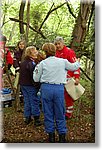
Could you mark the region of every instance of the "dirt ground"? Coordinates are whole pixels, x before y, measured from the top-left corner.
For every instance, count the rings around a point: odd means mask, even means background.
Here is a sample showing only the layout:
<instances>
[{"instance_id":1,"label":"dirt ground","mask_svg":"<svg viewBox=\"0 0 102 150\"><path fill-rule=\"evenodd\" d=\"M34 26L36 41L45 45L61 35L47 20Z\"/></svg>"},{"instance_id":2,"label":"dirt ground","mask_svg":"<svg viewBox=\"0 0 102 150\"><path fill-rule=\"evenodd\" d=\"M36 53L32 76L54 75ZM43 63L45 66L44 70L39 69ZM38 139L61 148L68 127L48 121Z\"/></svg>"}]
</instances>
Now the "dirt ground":
<instances>
[{"instance_id":1,"label":"dirt ground","mask_svg":"<svg viewBox=\"0 0 102 150\"><path fill-rule=\"evenodd\" d=\"M2 143L48 143L48 134L45 132L44 127L44 123L43 125L39 127L36 127L35 128L33 120L29 125L25 125L24 121L23 120L23 107L22 105L22 110L18 112L14 112L16 111L12 108L14 107L3 108L3 129L4 131ZM70 119L66 121L67 126L68 130L66 138L67 139L67 143L94 143L95 141L95 131L94 126L95 122L94 115L94 108L90 108L90 106L85 104L80 101L76 101L78 102L75 102L75 108L73 118ZM41 113L41 121L43 122L44 120L43 113ZM56 143L58 143L58 135L56 131Z\"/></svg>"},{"instance_id":2,"label":"dirt ground","mask_svg":"<svg viewBox=\"0 0 102 150\"><path fill-rule=\"evenodd\" d=\"M85 92L83 96L78 100L74 102L74 110L73 117L70 119L66 121L67 126L68 130L66 137L67 141L67 143L94 143L95 141L95 101L92 93L91 95L90 92L88 85L88 82L85 81L85 83L84 87L88 86L87 87ZM3 108L3 138L2 143L48 143L48 136L44 129L44 123L43 125L39 127L36 127L35 128L33 120L29 125L25 125L23 118L23 102L21 105L21 111L18 112L14 110L13 106L11 107ZM10 87L6 75L4 75L4 84L6 87ZM41 118L40 118L42 122L44 121L44 117L42 111L41 114ZM58 141L58 135L56 131L56 144Z\"/></svg>"}]
</instances>

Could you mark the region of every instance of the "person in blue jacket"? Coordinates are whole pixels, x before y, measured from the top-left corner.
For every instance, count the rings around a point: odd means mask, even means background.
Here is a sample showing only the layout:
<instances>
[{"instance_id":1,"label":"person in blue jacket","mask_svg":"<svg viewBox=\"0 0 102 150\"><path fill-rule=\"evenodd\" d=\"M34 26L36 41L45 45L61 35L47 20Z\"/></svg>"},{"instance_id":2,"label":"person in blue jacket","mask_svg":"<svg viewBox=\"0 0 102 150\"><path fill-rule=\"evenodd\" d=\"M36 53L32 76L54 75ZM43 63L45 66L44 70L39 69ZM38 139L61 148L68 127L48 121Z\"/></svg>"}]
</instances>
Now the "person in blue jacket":
<instances>
[{"instance_id":1,"label":"person in blue jacket","mask_svg":"<svg viewBox=\"0 0 102 150\"><path fill-rule=\"evenodd\" d=\"M38 53L38 52L34 46L29 46L28 48L27 46L25 53L25 57L24 61L20 64L20 74L19 81L20 85L24 98L24 120L26 124L29 124L32 120L33 117L34 119L34 124L35 126L39 126L41 125L41 121L39 120L40 118L40 109L39 105L40 101L37 95L38 92L40 87L40 83L35 83L33 79L33 71L36 65L35 61L36 61Z\"/></svg>"},{"instance_id":2,"label":"person in blue jacket","mask_svg":"<svg viewBox=\"0 0 102 150\"><path fill-rule=\"evenodd\" d=\"M55 53L56 49L54 44L52 43L45 43L42 47L42 48L46 53L46 59L41 61L35 68L35 69L33 73L33 78L35 82L41 82L41 95L43 108L44 116L45 131L49 134L49 142L54 143L55 141L55 129L56 129L59 135L59 142L62 143L66 142L66 135L67 131L65 117L65 113L64 94L64 85L66 82L66 78L67 70L71 70L72 71L76 70L80 67L79 58L77 62L73 63L71 63L66 59L59 58L55 57Z\"/></svg>"}]
</instances>

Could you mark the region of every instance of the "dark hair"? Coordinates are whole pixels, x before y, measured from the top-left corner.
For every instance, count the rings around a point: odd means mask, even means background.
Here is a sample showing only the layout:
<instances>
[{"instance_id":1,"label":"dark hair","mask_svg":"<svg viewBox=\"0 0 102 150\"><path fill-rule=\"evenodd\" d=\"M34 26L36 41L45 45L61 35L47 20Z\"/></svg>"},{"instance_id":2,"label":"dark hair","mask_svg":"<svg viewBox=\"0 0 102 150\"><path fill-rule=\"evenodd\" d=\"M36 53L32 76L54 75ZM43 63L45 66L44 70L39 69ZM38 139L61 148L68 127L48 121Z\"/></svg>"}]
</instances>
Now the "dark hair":
<instances>
[{"instance_id":1,"label":"dark hair","mask_svg":"<svg viewBox=\"0 0 102 150\"><path fill-rule=\"evenodd\" d=\"M25 41L23 40L19 41L18 40L17 47L19 47L19 45L22 41L23 42L25 46Z\"/></svg>"},{"instance_id":2,"label":"dark hair","mask_svg":"<svg viewBox=\"0 0 102 150\"><path fill-rule=\"evenodd\" d=\"M24 46L24 50L26 48L26 44L24 40L22 40L20 41L18 41L16 50L19 51L19 44L22 42L23 42L25 47Z\"/></svg>"}]
</instances>

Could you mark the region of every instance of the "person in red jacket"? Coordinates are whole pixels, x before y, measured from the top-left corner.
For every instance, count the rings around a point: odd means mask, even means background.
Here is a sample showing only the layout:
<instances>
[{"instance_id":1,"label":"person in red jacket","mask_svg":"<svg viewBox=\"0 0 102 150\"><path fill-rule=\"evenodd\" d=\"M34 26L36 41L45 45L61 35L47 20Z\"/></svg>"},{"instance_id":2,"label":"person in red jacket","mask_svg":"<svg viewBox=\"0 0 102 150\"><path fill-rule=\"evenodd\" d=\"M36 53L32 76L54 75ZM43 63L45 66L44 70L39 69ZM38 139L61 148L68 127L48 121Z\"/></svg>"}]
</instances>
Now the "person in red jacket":
<instances>
[{"instance_id":1,"label":"person in red jacket","mask_svg":"<svg viewBox=\"0 0 102 150\"><path fill-rule=\"evenodd\" d=\"M13 64L13 58L11 53L8 48L5 48L6 58L6 64L8 65L8 69L10 69L10 68Z\"/></svg>"},{"instance_id":2,"label":"person in red jacket","mask_svg":"<svg viewBox=\"0 0 102 150\"><path fill-rule=\"evenodd\" d=\"M5 55L4 53L5 64L4 65L7 65L9 71L10 68L13 64L13 59L12 55L10 51L6 46L6 42L7 40L6 36L5 36L1 34L0 37L1 41L0 39L2 47L4 50ZM5 71L5 66L4 67L4 73Z\"/></svg>"},{"instance_id":3,"label":"person in red jacket","mask_svg":"<svg viewBox=\"0 0 102 150\"><path fill-rule=\"evenodd\" d=\"M65 46L64 41L62 37L56 37L56 40L55 38L54 43L56 47L56 52L55 56L59 58L67 59L69 62L74 63L76 60L76 55L74 51L74 50L71 49ZM66 111L66 119L71 118L73 113L73 109L74 101L67 92L66 89L64 93L65 95ZM76 79L75 80L75 82L76 86L79 82L80 74L80 69L79 69L75 71L68 71L67 74L67 79L72 78Z\"/></svg>"}]
</instances>

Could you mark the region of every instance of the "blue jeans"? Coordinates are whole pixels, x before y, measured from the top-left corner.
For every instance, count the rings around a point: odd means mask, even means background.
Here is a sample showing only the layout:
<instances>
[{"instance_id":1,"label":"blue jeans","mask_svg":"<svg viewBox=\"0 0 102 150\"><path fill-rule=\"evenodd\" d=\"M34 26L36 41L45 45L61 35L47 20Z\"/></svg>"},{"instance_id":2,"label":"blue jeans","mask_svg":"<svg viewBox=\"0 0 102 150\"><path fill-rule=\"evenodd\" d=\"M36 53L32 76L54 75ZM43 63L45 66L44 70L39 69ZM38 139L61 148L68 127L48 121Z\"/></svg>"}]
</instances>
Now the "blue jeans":
<instances>
[{"instance_id":1,"label":"blue jeans","mask_svg":"<svg viewBox=\"0 0 102 150\"><path fill-rule=\"evenodd\" d=\"M41 92L42 104L43 108L44 116L45 129L47 133L50 133L55 132L55 128L57 130L59 134L62 134L67 132L65 117L65 112L64 95L64 85L60 85L50 84L43 83L41 86Z\"/></svg>"},{"instance_id":2,"label":"blue jeans","mask_svg":"<svg viewBox=\"0 0 102 150\"><path fill-rule=\"evenodd\" d=\"M37 96L38 89L37 89L33 86L21 86L21 88L24 98L24 117L39 116L40 114L39 102L40 102L39 98Z\"/></svg>"}]
</instances>

